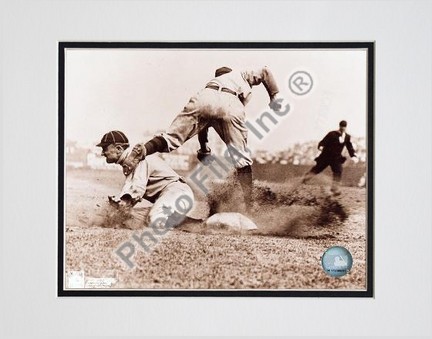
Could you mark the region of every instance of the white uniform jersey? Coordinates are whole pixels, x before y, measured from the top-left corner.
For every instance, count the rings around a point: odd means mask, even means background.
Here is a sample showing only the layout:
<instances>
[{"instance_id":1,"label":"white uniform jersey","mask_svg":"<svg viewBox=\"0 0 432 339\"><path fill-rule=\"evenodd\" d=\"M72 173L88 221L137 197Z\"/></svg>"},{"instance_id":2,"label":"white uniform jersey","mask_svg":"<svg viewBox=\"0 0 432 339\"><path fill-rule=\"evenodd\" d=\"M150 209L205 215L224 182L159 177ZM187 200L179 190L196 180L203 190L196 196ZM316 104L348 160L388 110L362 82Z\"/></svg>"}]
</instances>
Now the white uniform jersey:
<instances>
[{"instance_id":1,"label":"white uniform jersey","mask_svg":"<svg viewBox=\"0 0 432 339\"><path fill-rule=\"evenodd\" d=\"M120 194L120 198L128 193L135 201L143 198L152 202L156 200L164 188L170 184L179 181L181 177L163 160L158 155L154 154L147 157L139 163L137 167L126 177L124 185ZM126 157L130 154L132 148L129 148L123 152L118 162L121 165Z\"/></svg>"},{"instance_id":2,"label":"white uniform jersey","mask_svg":"<svg viewBox=\"0 0 432 339\"><path fill-rule=\"evenodd\" d=\"M268 93L270 98L277 94L279 90L271 73L266 66L255 70L243 70L245 71L234 70L219 76L211 80L208 84L215 84L220 87L224 87L236 92L244 105L246 105L250 100L251 96L252 86L256 86L262 83L265 87Z\"/></svg>"}]
</instances>

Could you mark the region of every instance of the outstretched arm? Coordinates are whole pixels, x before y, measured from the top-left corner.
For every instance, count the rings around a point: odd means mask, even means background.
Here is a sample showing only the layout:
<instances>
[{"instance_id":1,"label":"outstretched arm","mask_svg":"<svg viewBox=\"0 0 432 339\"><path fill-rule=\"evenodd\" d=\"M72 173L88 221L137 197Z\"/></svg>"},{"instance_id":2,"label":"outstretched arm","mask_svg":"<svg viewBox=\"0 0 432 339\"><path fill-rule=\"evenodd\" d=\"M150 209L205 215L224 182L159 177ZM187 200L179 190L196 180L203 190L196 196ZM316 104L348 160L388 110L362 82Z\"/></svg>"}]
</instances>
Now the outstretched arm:
<instances>
[{"instance_id":1,"label":"outstretched arm","mask_svg":"<svg viewBox=\"0 0 432 339\"><path fill-rule=\"evenodd\" d=\"M331 135L330 131L318 144L318 149L321 150L328 145L329 140L331 136Z\"/></svg>"},{"instance_id":2,"label":"outstretched arm","mask_svg":"<svg viewBox=\"0 0 432 339\"><path fill-rule=\"evenodd\" d=\"M262 82L266 89L269 96L271 100L279 93L279 90L273 75L269 68L265 66L262 70Z\"/></svg>"},{"instance_id":3,"label":"outstretched arm","mask_svg":"<svg viewBox=\"0 0 432 339\"><path fill-rule=\"evenodd\" d=\"M279 93L279 89L272 73L268 67L265 66L257 70L242 72L242 75L247 82L248 82L250 86L254 86L258 85L262 83L266 89L270 99L269 105L271 109L275 111L279 111L282 106L281 101L283 100L277 98L277 94Z\"/></svg>"},{"instance_id":4,"label":"outstretched arm","mask_svg":"<svg viewBox=\"0 0 432 339\"><path fill-rule=\"evenodd\" d=\"M122 189L120 193L116 196L108 196L109 203L116 207L120 209L126 210L132 207L141 200L145 193L148 181L148 163L145 161L140 163L134 171L128 175L127 175Z\"/></svg>"},{"instance_id":5,"label":"outstretched arm","mask_svg":"<svg viewBox=\"0 0 432 339\"><path fill-rule=\"evenodd\" d=\"M348 135L346 143L346 147L349 153L350 157L356 157L356 153L354 149L349 136Z\"/></svg>"},{"instance_id":6,"label":"outstretched arm","mask_svg":"<svg viewBox=\"0 0 432 339\"><path fill-rule=\"evenodd\" d=\"M133 172L126 177L125 182L121 191L120 195L120 199L125 199L126 201L130 197L133 201L137 201L141 199L144 195L146 191L149 176L148 171L148 161L142 161L136 168Z\"/></svg>"},{"instance_id":7,"label":"outstretched arm","mask_svg":"<svg viewBox=\"0 0 432 339\"><path fill-rule=\"evenodd\" d=\"M242 72L243 76L250 86L256 86L262 83L266 89L269 96L271 100L275 97L279 90L273 75L269 68L265 66L256 70Z\"/></svg>"}]
</instances>

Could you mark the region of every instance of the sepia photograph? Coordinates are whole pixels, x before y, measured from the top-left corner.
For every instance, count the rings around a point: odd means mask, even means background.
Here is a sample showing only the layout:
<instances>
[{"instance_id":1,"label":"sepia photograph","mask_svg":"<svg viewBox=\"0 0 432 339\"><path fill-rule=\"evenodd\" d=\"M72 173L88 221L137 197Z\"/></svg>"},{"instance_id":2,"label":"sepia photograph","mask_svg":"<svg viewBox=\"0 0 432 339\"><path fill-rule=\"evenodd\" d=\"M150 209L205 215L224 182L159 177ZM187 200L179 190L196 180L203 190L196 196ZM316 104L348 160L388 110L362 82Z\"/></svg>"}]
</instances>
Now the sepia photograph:
<instances>
[{"instance_id":1,"label":"sepia photograph","mask_svg":"<svg viewBox=\"0 0 432 339\"><path fill-rule=\"evenodd\" d=\"M159 336L298 336L428 336L432 334L431 208L432 84L432 2L407 0L355 1L303 1L299 0L239 1L144 0L52 1L0 1L1 33L0 120L1 140L0 265L0 337Z\"/></svg>"},{"instance_id":2,"label":"sepia photograph","mask_svg":"<svg viewBox=\"0 0 432 339\"><path fill-rule=\"evenodd\" d=\"M58 296L190 296L373 297L373 186L374 42L177 43L157 42L59 42L59 94Z\"/></svg>"}]
</instances>

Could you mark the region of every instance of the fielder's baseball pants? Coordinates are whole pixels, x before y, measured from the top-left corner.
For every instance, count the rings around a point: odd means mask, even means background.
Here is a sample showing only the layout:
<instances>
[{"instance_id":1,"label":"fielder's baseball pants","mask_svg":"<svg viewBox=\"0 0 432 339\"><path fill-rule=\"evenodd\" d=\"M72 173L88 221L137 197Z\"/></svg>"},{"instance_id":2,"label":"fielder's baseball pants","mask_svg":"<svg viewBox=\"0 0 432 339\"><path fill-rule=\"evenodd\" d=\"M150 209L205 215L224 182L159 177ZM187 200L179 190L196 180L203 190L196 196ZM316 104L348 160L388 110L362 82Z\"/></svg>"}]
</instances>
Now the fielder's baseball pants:
<instances>
[{"instance_id":1,"label":"fielder's baseball pants","mask_svg":"<svg viewBox=\"0 0 432 339\"><path fill-rule=\"evenodd\" d=\"M247 137L248 131L245 125L245 113L244 106L236 96L232 94L208 88L204 88L189 100L188 104L184 108L177 116L172 123L167 132L162 134L168 145L169 151L175 150L185 142L197 134L204 128L213 127L218 134L228 147L233 159L235 159L234 166L239 169L252 164L250 153L247 148ZM236 154L232 154L234 150Z\"/></svg>"},{"instance_id":2,"label":"fielder's baseball pants","mask_svg":"<svg viewBox=\"0 0 432 339\"><path fill-rule=\"evenodd\" d=\"M324 170L329 166L330 166L333 173L333 185L334 187L338 186L340 182L342 177L342 173L343 169L342 164L339 159L318 159L316 165L309 171L314 174L316 174L315 175L320 173Z\"/></svg>"}]
</instances>

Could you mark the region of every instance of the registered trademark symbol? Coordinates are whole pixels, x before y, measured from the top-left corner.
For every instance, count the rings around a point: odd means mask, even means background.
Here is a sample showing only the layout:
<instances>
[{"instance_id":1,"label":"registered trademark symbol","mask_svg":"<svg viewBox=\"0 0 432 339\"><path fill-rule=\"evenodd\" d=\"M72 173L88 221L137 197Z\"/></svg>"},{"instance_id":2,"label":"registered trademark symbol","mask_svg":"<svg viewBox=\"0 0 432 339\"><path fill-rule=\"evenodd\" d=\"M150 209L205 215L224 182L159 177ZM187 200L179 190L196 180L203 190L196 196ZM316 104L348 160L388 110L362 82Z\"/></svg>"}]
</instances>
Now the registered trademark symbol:
<instances>
[{"instance_id":1,"label":"registered trademark symbol","mask_svg":"<svg viewBox=\"0 0 432 339\"><path fill-rule=\"evenodd\" d=\"M313 80L311 76L308 72L304 71L297 71L290 76L289 81L289 87L292 92L297 95L304 95L310 92L313 86Z\"/></svg>"}]
</instances>

